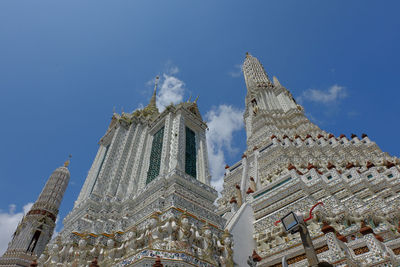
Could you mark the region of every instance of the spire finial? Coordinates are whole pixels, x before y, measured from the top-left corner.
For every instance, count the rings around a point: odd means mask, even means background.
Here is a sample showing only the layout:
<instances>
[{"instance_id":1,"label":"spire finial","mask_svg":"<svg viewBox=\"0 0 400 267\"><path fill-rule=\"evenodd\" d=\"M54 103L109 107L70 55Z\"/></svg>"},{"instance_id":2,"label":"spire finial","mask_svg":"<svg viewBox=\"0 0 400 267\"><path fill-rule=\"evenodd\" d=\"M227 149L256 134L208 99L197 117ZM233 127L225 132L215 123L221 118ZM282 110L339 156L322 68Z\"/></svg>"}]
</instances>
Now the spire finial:
<instances>
[{"instance_id":1,"label":"spire finial","mask_svg":"<svg viewBox=\"0 0 400 267\"><path fill-rule=\"evenodd\" d=\"M68 157L68 160L64 162L64 167L68 167L70 163L70 160L72 157L71 153Z\"/></svg>"},{"instance_id":2,"label":"spire finial","mask_svg":"<svg viewBox=\"0 0 400 267\"><path fill-rule=\"evenodd\" d=\"M197 103L199 96L197 96L193 103Z\"/></svg>"},{"instance_id":3,"label":"spire finial","mask_svg":"<svg viewBox=\"0 0 400 267\"><path fill-rule=\"evenodd\" d=\"M155 79L155 84L153 94L150 101L149 106L154 106L155 108L156 104L156 94L159 80L159 76L157 75Z\"/></svg>"},{"instance_id":4,"label":"spire finial","mask_svg":"<svg viewBox=\"0 0 400 267\"><path fill-rule=\"evenodd\" d=\"M155 79L155 84L153 94L151 98L149 103L143 110L145 116L149 115L153 118L159 114L159 112L156 105L156 95L159 78L158 74Z\"/></svg>"},{"instance_id":5,"label":"spire finial","mask_svg":"<svg viewBox=\"0 0 400 267\"><path fill-rule=\"evenodd\" d=\"M246 57L249 57L250 55L250 53L248 52L246 52Z\"/></svg>"}]
</instances>

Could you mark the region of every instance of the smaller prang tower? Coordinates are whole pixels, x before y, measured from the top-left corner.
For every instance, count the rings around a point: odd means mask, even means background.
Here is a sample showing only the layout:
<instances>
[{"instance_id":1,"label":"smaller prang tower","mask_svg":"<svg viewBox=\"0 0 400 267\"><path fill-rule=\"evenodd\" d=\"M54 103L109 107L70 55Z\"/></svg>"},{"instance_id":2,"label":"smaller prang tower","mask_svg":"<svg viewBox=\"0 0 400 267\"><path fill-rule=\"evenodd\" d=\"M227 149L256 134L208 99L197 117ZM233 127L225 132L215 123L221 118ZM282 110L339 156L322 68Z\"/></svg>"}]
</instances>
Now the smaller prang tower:
<instances>
[{"instance_id":1,"label":"smaller prang tower","mask_svg":"<svg viewBox=\"0 0 400 267\"><path fill-rule=\"evenodd\" d=\"M0 259L0 266L30 266L30 262L35 258L41 255L52 236L54 229L59 207L70 178L70 173L68 169L69 160L64 163L64 166L58 168L52 173L40 195L28 213L23 217L14 234L6 252Z\"/></svg>"}]
</instances>

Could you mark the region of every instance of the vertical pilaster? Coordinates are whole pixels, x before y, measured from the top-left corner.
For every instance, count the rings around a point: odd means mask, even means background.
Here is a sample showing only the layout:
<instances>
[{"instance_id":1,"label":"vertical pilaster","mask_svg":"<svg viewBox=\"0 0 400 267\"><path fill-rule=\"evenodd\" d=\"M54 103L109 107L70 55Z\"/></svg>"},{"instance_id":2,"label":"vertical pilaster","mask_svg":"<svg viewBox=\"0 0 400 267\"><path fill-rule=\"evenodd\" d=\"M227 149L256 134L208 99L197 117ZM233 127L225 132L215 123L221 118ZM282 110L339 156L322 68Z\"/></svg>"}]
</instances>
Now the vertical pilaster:
<instances>
[{"instance_id":1,"label":"vertical pilaster","mask_svg":"<svg viewBox=\"0 0 400 267\"><path fill-rule=\"evenodd\" d=\"M116 141L115 151L111 170L108 175L107 179L112 182L108 182L108 186L106 188L106 194L109 198L113 197L117 189L119 182L120 176L118 172L123 166L127 151L127 143L129 140L129 136L130 130L120 125L119 130L119 135Z\"/></svg>"},{"instance_id":2,"label":"vertical pilaster","mask_svg":"<svg viewBox=\"0 0 400 267\"><path fill-rule=\"evenodd\" d=\"M184 171L184 164L185 142L185 125L183 117L181 112L179 112L175 117L173 121L173 136L171 140L170 160L169 165L169 171L173 171L171 170L176 169L183 171Z\"/></svg>"},{"instance_id":3,"label":"vertical pilaster","mask_svg":"<svg viewBox=\"0 0 400 267\"><path fill-rule=\"evenodd\" d=\"M122 175L123 172L126 166L126 164L129 152L133 139L133 135L135 132L135 125L130 125L129 129L127 130L124 129L124 132L119 145L116 161L115 167L113 172L110 176L111 181L112 181L109 185L107 193L110 197L114 197L115 196L121 181Z\"/></svg>"},{"instance_id":4,"label":"vertical pilaster","mask_svg":"<svg viewBox=\"0 0 400 267\"><path fill-rule=\"evenodd\" d=\"M168 172L168 168L170 159L170 151L171 147L170 145L173 134L173 127L172 116L170 112L166 117L165 119L164 126L164 133L163 140L162 153L160 167L160 175L164 175Z\"/></svg>"},{"instance_id":5,"label":"vertical pilaster","mask_svg":"<svg viewBox=\"0 0 400 267\"><path fill-rule=\"evenodd\" d=\"M125 166L121 175L123 177L121 181L118 186L117 197L121 200L125 198L128 187L128 185L130 182L131 175L132 171L134 165L135 157L137 154L137 145L139 142L140 138L139 134L140 130L139 131L140 127L138 124L133 124L130 129L134 132L128 150L127 160Z\"/></svg>"},{"instance_id":6,"label":"vertical pilaster","mask_svg":"<svg viewBox=\"0 0 400 267\"><path fill-rule=\"evenodd\" d=\"M139 190L143 189L146 185L147 177L148 172L150 163L150 159L152 144L153 136L149 135L147 130L146 137L147 137L144 141L143 159L143 163L141 166L139 175L138 186L138 190Z\"/></svg>"},{"instance_id":7,"label":"vertical pilaster","mask_svg":"<svg viewBox=\"0 0 400 267\"><path fill-rule=\"evenodd\" d=\"M97 178L96 185L95 183L94 188L92 192L93 193L99 196L104 196L104 195L106 191L107 182L105 181L111 176L109 176L112 168L115 161L116 154L118 150L119 141L121 137L121 128L119 125L115 131L111 142L109 146L109 150L104 161L103 166Z\"/></svg>"},{"instance_id":8,"label":"vertical pilaster","mask_svg":"<svg viewBox=\"0 0 400 267\"><path fill-rule=\"evenodd\" d=\"M198 159L199 159L198 163L199 167L198 172L198 176L200 181L208 185L210 185L210 178L208 162L208 156L206 138L205 133L206 132L202 131L198 133L199 147L198 149L199 153Z\"/></svg>"},{"instance_id":9,"label":"vertical pilaster","mask_svg":"<svg viewBox=\"0 0 400 267\"><path fill-rule=\"evenodd\" d=\"M128 198L133 196L136 192L139 187L139 183L141 179L141 175L143 166L143 162L145 157L149 152L145 150L148 137L148 127L147 125L145 126L141 126L141 129L139 137L140 138L139 143L137 147L137 149L138 150L133 152L135 153L134 158L134 163L127 190L127 196ZM144 153L137 153L137 151L140 151L144 151Z\"/></svg>"},{"instance_id":10,"label":"vertical pilaster","mask_svg":"<svg viewBox=\"0 0 400 267\"><path fill-rule=\"evenodd\" d=\"M242 170L241 185L242 195L244 196L247 189L247 181L249 178L248 174L247 157L243 157L242 160Z\"/></svg>"},{"instance_id":11,"label":"vertical pilaster","mask_svg":"<svg viewBox=\"0 0 400 267\"><path fill-rule=\"evenodd\" d=\"M101 164L104 159L105 153L107 149L104 145L100 144L99 148L94 161L88 173L88 175L78 197L77 201L75 201L74 207L76 207L77 206L89 196L91 188L93 187L97 176L98 176L100 169L99 169Z\"/></svg>"}]
</instances>

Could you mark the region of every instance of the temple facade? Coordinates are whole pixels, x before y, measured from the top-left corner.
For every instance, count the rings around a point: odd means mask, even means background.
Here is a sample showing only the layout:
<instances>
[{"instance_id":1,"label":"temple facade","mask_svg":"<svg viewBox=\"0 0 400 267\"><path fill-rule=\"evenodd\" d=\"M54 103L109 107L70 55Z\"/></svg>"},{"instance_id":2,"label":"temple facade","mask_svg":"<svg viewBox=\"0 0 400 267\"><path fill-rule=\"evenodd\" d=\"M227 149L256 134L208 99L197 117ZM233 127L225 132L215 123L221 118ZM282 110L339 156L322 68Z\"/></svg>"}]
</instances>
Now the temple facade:
<instances>
[{"instance_id":1,"label":"temple facade","mask_svg":"<svg viewBox=\"0 0 400 267\"><path fill-rule=\"evenodd\" d=\"M257 58L247 54L243 67L247 90L244 119L247 136L247 149L240 160L231 166L226 166L222 196L218 201L218 214L227 220L226 228L234 237L234 261L240 266L246 266L246 259L254 248L260 257L257 266L280 266L284 255L290 266L308 266L299 234L287 234L279 222L282 217L292 211L302 212L305 218L309 217L309 211L315 204L319 203L308 222L308 227L319 259L337 266L399 266L400 262L399 206L400 202L400 184L399 159L384 152L364 133L360 138L353 133L350 138L343 135L335 136L320 129L305 116L302 106L298 105L288 90L282 86L275 76L272 81Z\"/></svg>"},{"instance_id":2,"label":"temple facade","mask_svg":"<svg viewBox=\"0 0 400 267\"><path fill-rule=\"evenodd\" d=\"M51 238L55 228L55 224L61 202L70 178L70 174L68 168L69 160L63 166L56 169L50 176L38 198L30 210L23 218L16 229L5 253L0 259L0 266L5 266L9 267L18 266L30 266L31 262L42 254Z\"/></svg>"},{"instance_id":3,"label":"temple facade","mask_svg":"<svg viewBox=\"0 0 400 267\"><path fill-rule=\"evenodd\" d=\"M156 260L166 266L267 266L280 267L284 256L290 266L309 266L298 234L287 234L280 223L281 218L292 211L303 213L319 259L337 266L400 266L400 160L384 152L366 135L336 136L321 129L305 116L303 107L297 103L290 92L274 77L270 78L257 58L247 54L243 66L243 71L247 89L244 117L247 139L247 147L239 161L226 168L221 196L210 184L206 137L207 126L200 114L196 101L170 105L160 113L156 105L157 81L150 102L145 108L129 113L113 114L109 127L99 142L99 148L73 209L64 220L64 229L49 243L60 202L69 179L67 167L58 168L52 175L31 211L24 217L17 229L6 253L0 260L0 266L26 266L35 256L39 256L39 266L141 266L152 266Z\"/></svg>"},{"instance_id":4,"label":"temple facade","mask_svg":"<svg viewBox=\"0 0 400 267\"><path fill-rule=\"evenodd\" d=\"M44 266L87 266L96 257L100 266L152 266L157 255L165 266L233 266L231 234L224 230L225 220L216 213L214 202L218 196L217 191L210 186L210 177L208 163L205 131L207 127L200 114L196 102L187 102L169 106L160 114L156 106L156 86L149 105L132 113L114 114L108 129L99 142L99 149L82 189L73 209L64 220L64 228L39 259L39 263Z\"/></svg>"}]
</instances>

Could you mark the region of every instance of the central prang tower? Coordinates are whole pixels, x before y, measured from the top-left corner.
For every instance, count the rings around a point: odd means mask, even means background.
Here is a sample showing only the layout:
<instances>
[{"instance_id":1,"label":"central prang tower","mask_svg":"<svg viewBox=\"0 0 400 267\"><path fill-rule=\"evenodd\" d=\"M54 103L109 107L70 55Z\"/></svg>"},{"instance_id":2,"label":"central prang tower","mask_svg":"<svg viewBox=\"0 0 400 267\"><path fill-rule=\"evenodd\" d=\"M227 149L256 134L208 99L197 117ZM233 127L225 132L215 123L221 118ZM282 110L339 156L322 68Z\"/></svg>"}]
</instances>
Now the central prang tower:
<instances>
[{"instance_id":1,"label":"central prang tower","mask_svg":"<svg viewBox=\"0 0 400 267\"><path fill-rule=\"evenodd\" d=\"M304 114L304 110L302 106L298 105L290 92L279 83L278 79L274 75L272 83L259 60L247 53L243 66L243 71L247 89L247 94L245 100L245 109L244 118L247 137L247 147L252 149L256 146L262 146L266 141L266 136L279 135L304 135L311 134L316 135L324 133L314 124L310 122Z\"/></svg>"},{"instance_id":2,"label":"central prang tower","mask_svg":"<svg viewBox=\"0 0 400 267\"><path fill-rule=\"evenodd\" d=\"M343 134L337 137L320 129L307 119L301 106L297 104L289 91L281 85L275 76L271 81L258 59L247 53L243 66L243 71L247 89L244 118L247 137L247 148L240 161L226 167L222 196L218 201L219 214L227 221L226 228L234 237L234 261L240 266L246 266L249 255L256 250L254 259L260 260L257 266L280 267L284 255L292 266L309 266L298 234L287 234L277 222L285 215L293 211L303 212L308 218L310 207L321 201L324 205L316 209L314 216L308 223L314 246L320 260L329 262L337 266L400 266L399 206L400 200L400 160L384 152L363 133L360 139L354 133L348 138Z\"/></svg>"},{"instance_id":3,"label":"central prang tower","mask_svg":"<svg viewBox=\"0 0 400 267\"><path fill-rule=\"evenodd\" d=\"M207 127L202 119L196 103L188 101L177 105L170 105L160 114L156 106L156 84L150 103L143 109L131 113L113 114L108 130L100 140L97 154L73 209L64 221L64 228L39 261L46 266L57 266L61 263L72 263L76 266L87 266L94 257L98 258L100 266L147 266L154 263L156 256L160 257L163 264L173 262L182 266L216 266L220 263L233 267L230 235L224 229L225 220L216 214L214 203L218 193L210 185L205 131Z\"/></svg>"}]
</instances>

